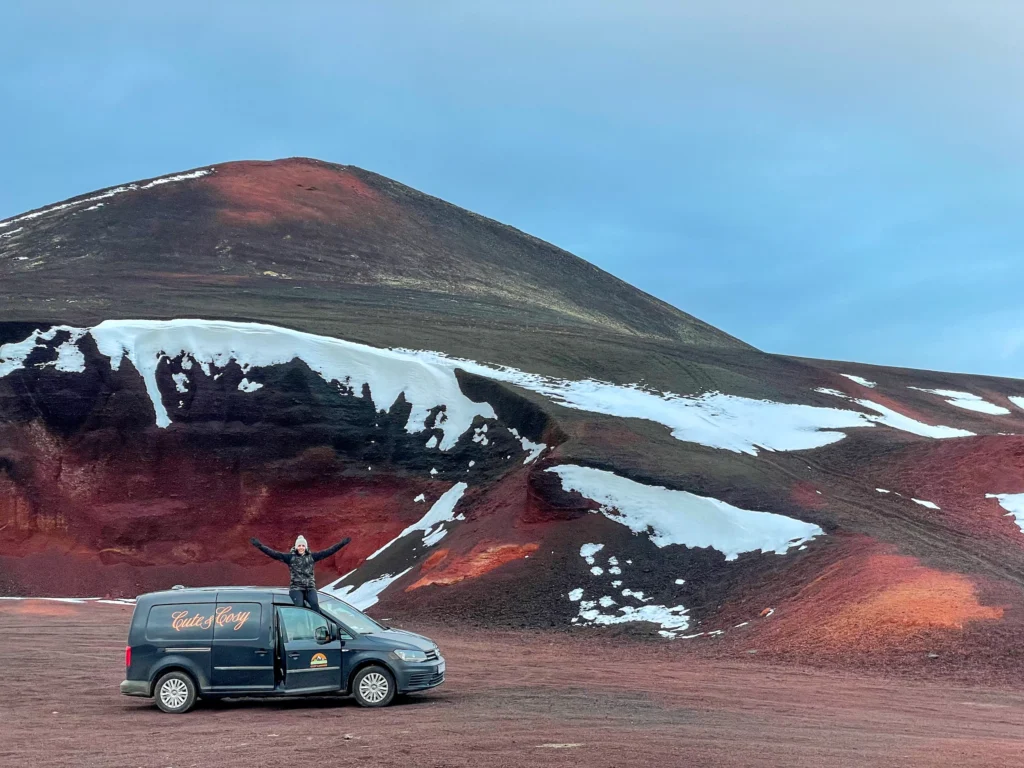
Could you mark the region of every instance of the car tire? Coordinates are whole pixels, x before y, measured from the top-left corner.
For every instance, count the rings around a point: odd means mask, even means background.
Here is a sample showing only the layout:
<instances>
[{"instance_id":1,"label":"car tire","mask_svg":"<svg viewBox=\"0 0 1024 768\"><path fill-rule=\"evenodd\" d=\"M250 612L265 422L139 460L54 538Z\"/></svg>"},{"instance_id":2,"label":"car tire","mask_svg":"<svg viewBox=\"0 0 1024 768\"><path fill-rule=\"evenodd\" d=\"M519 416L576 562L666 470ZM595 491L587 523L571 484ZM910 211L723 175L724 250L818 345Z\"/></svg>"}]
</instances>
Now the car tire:
<instances>
[{"instance_id":1,"label":"car tire","mask_svg":"<svg viewBox=\"0 0 1024 768\"><path fill-rule=\"evenodd\" d=\"M188 674L178 671L174 671L162 676L158 681L154 689L154 698L159 708L164 712L172 714L182 714L192 709L197 699L197 690L194 681Z\"/></svg>"},{"instance_id":2,"label":"car tire","mask_svg":"<svg viewBox=\"0 0 1024 768\"><path fill-rule=\"evenodd\" d=\"M389 705L396 696L396 685L393 675L384 666L372 665L359 670L353 679L352 694L358 704L363 707L383 707Z\"/></svg>"}]
</instances>

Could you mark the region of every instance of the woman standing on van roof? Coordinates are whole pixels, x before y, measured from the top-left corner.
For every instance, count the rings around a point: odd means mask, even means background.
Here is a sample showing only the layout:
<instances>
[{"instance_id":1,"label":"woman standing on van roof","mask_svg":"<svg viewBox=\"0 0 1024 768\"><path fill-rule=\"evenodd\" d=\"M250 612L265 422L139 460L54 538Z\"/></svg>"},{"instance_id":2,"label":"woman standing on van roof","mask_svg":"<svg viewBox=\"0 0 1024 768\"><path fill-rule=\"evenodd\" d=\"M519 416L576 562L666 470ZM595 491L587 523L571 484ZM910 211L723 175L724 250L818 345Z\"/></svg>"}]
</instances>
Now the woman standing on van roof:
<instances>
[{"instance_id":1,"label":"woman standing on van roof","mask_svg":"<svg viewBox=\"0 0 1024 768\"><path fill-rule=\"evenodd\" d=\"M257 548L270 557L288 564L290 571L289 593L296 606L303 607L304 600L313 610L320 610L314 575L314 563L332 555L350 542L348 537L333 546L321 551L309 551L305 537L299 534L292 549L287 553L279 552L268 547L254 537L249 541Z\"/></svg>"}]
</instances>

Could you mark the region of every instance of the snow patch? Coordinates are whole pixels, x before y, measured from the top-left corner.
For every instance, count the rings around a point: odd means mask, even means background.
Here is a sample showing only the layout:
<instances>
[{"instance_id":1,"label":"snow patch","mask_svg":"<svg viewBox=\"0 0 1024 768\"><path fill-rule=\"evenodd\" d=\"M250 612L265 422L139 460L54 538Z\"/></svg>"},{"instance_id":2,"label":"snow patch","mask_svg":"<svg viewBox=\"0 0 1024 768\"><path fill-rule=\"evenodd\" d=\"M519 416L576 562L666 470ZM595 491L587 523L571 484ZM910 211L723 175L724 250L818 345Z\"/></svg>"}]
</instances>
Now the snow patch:
<instances>
[{"instance_id":1,"label":"snow patch","mask_svg":"<svg viewBox=\"0 0 1024 768\"><path fill-rule=\"evenodd\" d=\"M573 602L578 602L582 599L584 592L583 588L578 588L573 590L568 593L569 600Z\"/></svg>"},{"instance_id":2,"label":"snow patch","mask_svg":"<svg viewBox=\"0 0 1024 768\"><path fill-rule=\"evenodd\" d=\"M716 448L755 455L761 450L778 451L807 450L837 442L846 436L837 429L873 426L879 422L902 430L911 420L900 421L879 410L881 406L871 405L882 417L836 408L758 400L713 392L695 396L682 396L645 389L638 385L620 385L594 380L574 381L541 376L509 367L492 366L465 359L451 358L437 352L406 350L434 364L459 368L484 377L513 384L541 394L563 407L621 417L645 419L665 425L676 439ZM937 436L946 437L971 435L962 431L928 427ZM835 390L820 390L844 398L844 394Z\"/></svg>"},{"instance_id":3,"label":"snow patch","mask_svg":"<svg viewBox=\"0 0 1024 768\"><path fill-rule=\"evenodd\" d=\"M443 539L447 532L441 525L438 525L422 539L424 544L429 547L437 543L442 539Z\"/></svg>"},{"instance_id":4,"label":"snow patch","mask_svg":"<svg viewBox=\"0 0 1024 768\"><path fill-rule=\"evenodd\" d=\"M238 390L248 393L251 393L263 388L264 384L257 382L250 382L247 378L243 378L238 386Z\"/></svg>"},{"instance_id":5,"label":"snow patch","mask_svg":"<svg viewBox=\"0 0 1024 768\"><path fill-rule=\"evenodd\" d=\"M422 494L422 493L415 497L414 502L425 502L426 499L425 494Z\"/></svg>"},{"instance_id":6,"label":"snow patch","mask_svg":"<svg viewBox=\"0 0 1024 768\"><path fill-rule=\"evenodd\" d=\"M858 376L847 374L839 374L848 379L853 381L858 384L867 388L875 388L877 385L873 382Z\"/></svg>"},{"instance_id":7,"label":"snow patch","mask_svg":"<svg viewBox=\"0 0 1024 768\"><path fill-rule=\"evenodd\" d=\"M686 630L689 625L688 610L682 605L672 607L657 605L647 605L639 607L629 606L620 606L617 613L606 614L601 612L593 601L581 601L578 616L585 624L593 626L606 626L637 622L648 622L658 625L662 628L659 633L664 637L675 638L678 632Z\"/></svg>"},{"instance_id":8,"label":"snow patch","mask_svg":"<svg viewBox=\"0 0 1024 768\"><path fill-rule=\"evenodd\" d=\"M691 547L711 547L722 552L728 560L735 560L740 554L755 551L785 554L788 550L825 533L818 526L773 513L742 509L713 498L639 483L607 471L571 465L561 465L544 470L559 475L564 490L577 492L601 504L601 512L610 519L625 525L638 534L649 535L652 542L659 547L675 544Z\"/></svg>"},{"instance_id":9,"label":"snow patch","mask_svg":"<svg viewBox=\"0 0 1024 768\"><path fill-rule=\"evenodd\" d=\"M47 601L78 604L97 603L119 605L135 605L135 599L108 599L96 597L37 597L15 596L0 596L0 600L19 601Z\"/></svg>"},{"instance_id":10,"label":"snow patch","mask_svg":"<svg viewBox=\"0 0 1024 768\"><path fill-rule=\"evenodd\" d=\"M605 544L600 544L588 543L581 546L579 554L584 558L588 565L594 565L595 562L594 557L598 552L604 549Z\"/></svg>"},{"instance_id":11,"label":"snow patch","mask_svg":"<svg viewBox=\"0 0 1024 768\"><path fill-rule=\"evenodd\" d=\"M188 378L187 374L181 373L176 373L171 375L175 385L176 391L180 393L188 393Z\"/></svg>"},{"instance_id":12,"label":"snow patch","mask_svg":"<svg viewBox=\"0 0 1024 768\"><path fill-rule=\"evenodd\" d=\"M943 426L934 426L923 423L901 414L871 400L851 398L843 393L819 387L816 392L832 395L852 402L874 411L878 415L870 414L859 414L866 422L872 424L876 423L923 437L938 439L943 439L974 436L975 433L965 430Z\"/></svg>"},{"instance_id":13,"label":"snow patch","mask_svg":"<svg viewBox=\"0 0 1024 768\"><path fill-rule=\"evenodd\" d=\"M461 499L468 486L465 482L459 482L447 491L436 501L422 518L405 529L397 536L369 556L366 560L372 560L397 541L414 532L420 532L424 533L423 542L427 547L435 544L447 534L443 524L454 520L454 508Z\"/></svg>"},{"instance_id":14,"label":"snow patch","mask_svg":"<svg viewBox=\"0 0 1024 768\"><path fill-rule=\"evenodd\" d=\"M1006 415L1010 413L1009 409L994 404L973 393L940 389L931 389L916 387L907 387L910 389L936 395L945 399L946 403L967 410L994 415Z\"/></svg>"},{"instance_id":15,"label":"snow patch","mask_svg":"<svg viewBox=\"0 0 1024 768\"><path fill-rule=\"evenodd\" d=\"M343 382L358 391L364 383L368 385L376 408L388 408L403 394L413 406L405 428L410 433L422 431L433 407L444 404L448 418L440 445L442 451L451 448L477 417L495 418L493 410L487 403L475 403L463 395L452 369L428 364L419 358L408 354L262 324L181 319L168 321L106 321L88 331L116 371L124 358L128 358L143 377L156 413L157 426L168 427L171 422L157 386L156 371L161 360L188 354L200 364L209 376L209 365L224 367L233 359L244 368L284 364L298 358L328 382Z\"/></svg>"},{"instance_id":16,"label":"snow patch","mask_svg":"<svg viewBox=\"0 0 1024 768\"><path fill-rule=\"evenodd\" d=\"M1003 509L1007 510L1007 516L1013 516L1016 524L1021 531L1024 532L1024 493L1017 494L986 494L986 498L994 498L998 500Z\"/></svg>"},{"instance_id":17,"label":"snow patch","mask_svg":"<svg viewBox=\"0 0 1024 768\"><path fill-rule=\"evenodd\" d=\"M480 444L486 447L489 443L489 439L487 435L487 425L485 424L481 427L476 429L473 436L472 441Z\"/></svg>"},{"instance_id":18,"label":"snow patch","mask_svg":"<svg viewBox=\"0 0 1024 768\"><path fill-rule=\"evenodd\" d=\"M1008 399L1011 403L1020 408L1024 410L1024 397L1018 396L1009 396Z\"/></svg>"},{"instance_id":19,"label":"snow patch","mask_svg":"<svg viewBox=\"0 0 1024 768\"><path fill-rule=\"evenodd\" d=\"M924 500L920 500L915 498L910 499L915 503L930 509L937 510L941 508L932 502Z\"/></svg>"},{"instance_id":20,"label":"snow patch","mask_svg":"<svg viewBox=\"0 0 1024 768\"><path fill-rule=\"evenodd\" d=\"M883 494L889 494L892 492L890 491L885 489L879 488L875 488L876 492Z\"/></svg>"},{"instance_id":21,"label":"snow patch","mask_svg":"<svg viewBox=\"0 0 1024 768\"><path fill-rule=\"evenodd\" d=\"M71 208L107 199L126 192L138 190L146 190L162 184L198 178L213 173L213 168L173 176L160 178L143 185L133 184L122 185L90 197L56 205L0 222L0 229L5 228L22 221L30 221L43 216ZM85 210L96 210L100 205L95 205Z\"/></svg>"},{"instance_id":22,"label":"snow patch","mask_svg":"<svg viewBox=\"0 0 1024 768\"><path fill-rule=\"evenodd\" d=\"M593 566L590 570L593 575L598 576L602 575L605 571L599 566Z\"/></svg>"},{"instance_id":23,"label":"snow patch","mask_svg":"<svg viewBox=\"0 0 1024 768\"><path fill-rule=\"evenodd\" d=\"M57 360L41 364L42 368L51 366L63 372L82 373L85 369L85 358L76 344L86 331L68 326L61 325L52 327L47 331L35 330L23 341L10 343L0 346L0 379L17 370L23 368L26 360L35 349L46 346L41 342L54 340L58 332L67 332L70 338L57 347Z\"/></svg>"},{"instance_id":24,"label":"snow patch","mask_svg":"<svg viewBox=\"0 0 1024 768\"><path fill-rule=\"evenodd\" d=\"M628 588L622 590L621 595L628 597L633 597L641 602L649 602L653 600L653 598L645 598L644 592L640 591L634 591Z\"/></svg>"},{"instance_id":25,"label":"snow patch","mask_svg":"<svg viewBox=\"0 0 1024 768\"><path fill-rule=\"evenodd\" d=\"M535 443L526 438L521 436L516 429L510 427L509 431L521 444L528 455L523 462L524 465L532 462L538 458L548 447L545 443Z\"/></svg>"},{"instance_id":26,"label":"snow patch","mask_svg":"<svg viewBox=\"0 0 1024 768\"><path fill-rule=\"evenodd\" d=\"M411 567L397 574L386 574L366 582L358 586L348 585L331 590L333 594L360 610L365 610L378 602L380 594L394 582L412 570Z\"/></svg>"}]
</instances>

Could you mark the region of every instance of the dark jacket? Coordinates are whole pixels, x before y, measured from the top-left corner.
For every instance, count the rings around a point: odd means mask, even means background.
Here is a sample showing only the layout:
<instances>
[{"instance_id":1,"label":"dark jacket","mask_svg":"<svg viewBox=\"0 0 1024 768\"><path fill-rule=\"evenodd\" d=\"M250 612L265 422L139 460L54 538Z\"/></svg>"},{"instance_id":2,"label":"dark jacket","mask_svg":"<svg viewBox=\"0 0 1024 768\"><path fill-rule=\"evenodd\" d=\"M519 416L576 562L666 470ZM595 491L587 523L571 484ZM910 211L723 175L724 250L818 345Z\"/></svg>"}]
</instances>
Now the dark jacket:
<instances>
[{"instance_id":1,"label":"dark jacket","mask_svg":"<svg viewBox=\"0 0 1024 768\"><path fill-rule=\"evenodd\" d=\"M314 563L331 556L350 542L350 538L346 538L329 548L319 551L312 551L308 549L304 555L299 555L294 547L287 553L276 551L264 545L257 538L252 538L250 542L268 556L286 563L290 570L290 581L289 586L293 588L312 589L316 588L314 573Z\"/></svg>"}]
</instances>

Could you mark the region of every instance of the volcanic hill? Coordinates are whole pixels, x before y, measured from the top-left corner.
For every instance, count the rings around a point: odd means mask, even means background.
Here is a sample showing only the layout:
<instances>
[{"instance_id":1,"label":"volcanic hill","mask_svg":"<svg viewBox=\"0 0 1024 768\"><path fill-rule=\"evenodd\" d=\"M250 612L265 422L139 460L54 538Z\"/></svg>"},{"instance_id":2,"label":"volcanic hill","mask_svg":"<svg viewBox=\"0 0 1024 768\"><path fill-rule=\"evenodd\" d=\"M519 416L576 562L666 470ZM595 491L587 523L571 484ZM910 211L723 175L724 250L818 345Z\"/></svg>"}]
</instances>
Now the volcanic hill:
<instances>
[{"instance_id":1,"label":"volcanic hill","mask_svg":"<svg viewBox=\"0 0 1024 768\"><path fill-rule=\"evenodd\" d=\"M354 542L319 568L321 583L359 605L477 625L616 631L805 658L938 658L936 662L1024 669L1014 646L1024 626L1024 414L1024 382L767 355L540 240L357 168L293 159L222 164L96 192L0 222L0 595L128 595L177 583L279 583L284 573L247 543L252 534L281 549L302 531L317 549L347 535Z\"/></svg>"}]
</instances>

